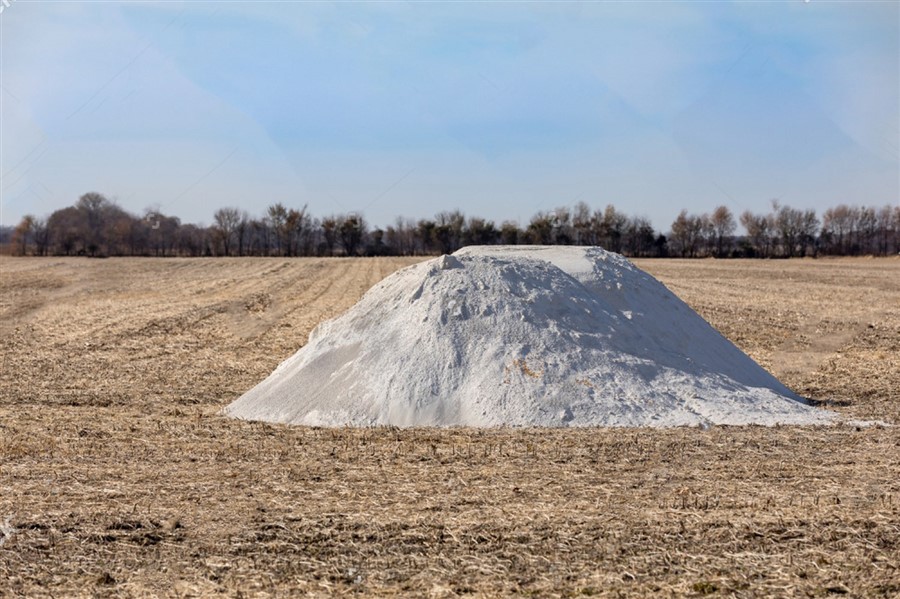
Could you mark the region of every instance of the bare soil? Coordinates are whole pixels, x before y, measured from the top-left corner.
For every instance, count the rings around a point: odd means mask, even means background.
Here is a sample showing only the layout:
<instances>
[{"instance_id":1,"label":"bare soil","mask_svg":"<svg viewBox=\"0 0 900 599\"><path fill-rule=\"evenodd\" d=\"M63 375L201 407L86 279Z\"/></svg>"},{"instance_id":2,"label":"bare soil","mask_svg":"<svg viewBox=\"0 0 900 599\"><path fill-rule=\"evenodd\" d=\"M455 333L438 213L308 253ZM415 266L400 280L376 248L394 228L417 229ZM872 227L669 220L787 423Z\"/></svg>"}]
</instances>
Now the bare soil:
<instances>
[{"instance_id":1,"label":"bare soil","mask_svg":"<svg viewBox=\"0 0 900 599\"><path fill-rule=\"evenodd\" d=\"M308 594L535 596L900 596L900 434L894 426L857 427L576 430L373 429L337 430L274 426L225 419L219 411L300 347L315 324L350 307L368 287L411 259L1 259L0 264L0 596L259 596ZM796 391L854 418L900 424L900 259L841 259L780 261L638 261L726 335Z\"/></svg>"}]
</instances>

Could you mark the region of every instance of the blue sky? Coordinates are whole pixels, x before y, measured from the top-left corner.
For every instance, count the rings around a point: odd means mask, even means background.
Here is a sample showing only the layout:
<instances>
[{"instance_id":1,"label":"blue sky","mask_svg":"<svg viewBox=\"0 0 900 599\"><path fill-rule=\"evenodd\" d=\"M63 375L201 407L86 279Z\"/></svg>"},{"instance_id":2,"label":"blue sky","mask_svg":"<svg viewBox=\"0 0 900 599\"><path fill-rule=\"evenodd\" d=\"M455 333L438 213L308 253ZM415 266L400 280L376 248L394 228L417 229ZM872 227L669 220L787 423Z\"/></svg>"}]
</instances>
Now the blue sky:
<instances>
[{"instance_id":1,"label":"blue sky","mask_svg":"<svg viewBox=\"0 0 900 599\"><path fill-rule=\"evenodd\" d=\"M599 209L610 203L631 214L647 216L664 231L682 207L699 214L724 203L735 212L767 210L773 197L795 207L823 209L838 203L881 205L900 202L900 2L793 0L773 2L431 2L270 2L41 2L14 0L0 14L2 65L0 165L3 224L13 224L27 212L41 216L73 203L84 191L101 191L135 214L153 206L190 222L210 222L216 207L238 206L257 216L272 202L308 207L317 215L360 210L373 225L387 225L398 215L421 218L452 208L493 219L527 219L536 212L583 201Z\"/></svg>"}]
</instances>

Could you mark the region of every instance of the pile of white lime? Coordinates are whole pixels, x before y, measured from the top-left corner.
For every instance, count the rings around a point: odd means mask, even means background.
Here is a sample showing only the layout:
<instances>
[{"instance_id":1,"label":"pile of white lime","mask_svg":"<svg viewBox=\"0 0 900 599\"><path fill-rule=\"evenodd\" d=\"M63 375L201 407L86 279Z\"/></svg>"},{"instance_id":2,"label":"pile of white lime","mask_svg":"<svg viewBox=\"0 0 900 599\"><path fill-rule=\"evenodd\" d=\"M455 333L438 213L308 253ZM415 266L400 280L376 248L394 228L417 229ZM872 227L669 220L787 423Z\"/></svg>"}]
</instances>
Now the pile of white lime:
<instances>
[{"instance_id":1,"label":"pile of white lime","mask_svg":"<svg viewBox=\"0 0 900 599\"><path fill-rule=\"evenodd\" d=\"M228 415L243 419L316 426L465 426L486 427L775 425L833 423L837 415L808 405L747 356L659 282L618 255L598 248L515 246L471 247L403 269L384 279L342 316L318 325L304 347L226 409Z\"/></svg>"}]
</instances>

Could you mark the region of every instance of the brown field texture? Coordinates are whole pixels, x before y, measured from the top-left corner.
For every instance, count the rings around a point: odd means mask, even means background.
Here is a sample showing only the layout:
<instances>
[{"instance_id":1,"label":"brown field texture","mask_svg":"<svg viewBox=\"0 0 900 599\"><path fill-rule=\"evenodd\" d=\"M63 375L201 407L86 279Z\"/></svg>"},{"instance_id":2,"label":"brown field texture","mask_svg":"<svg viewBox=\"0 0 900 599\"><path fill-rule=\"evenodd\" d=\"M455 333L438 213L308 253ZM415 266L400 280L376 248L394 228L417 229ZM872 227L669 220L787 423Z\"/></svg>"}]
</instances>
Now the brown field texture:
<instances>
[{"instance_id":1,"label":"brown field texture","mask_svg":"<svg viewBox=\"0 0 900 599\"><path fill-rule=\"evenodd\" d=\"M1 259L0 264L0 596L266 596L325 595L500 596L900 596L900 431L890 426L539 430L389 429L328 430L226 420L220 410L302 346L312 326L347 309L373 284L411 259ZM777 261L638 261L739 346L796 391L850 417L900 424L900 261L895 258Z\"/></svg>"}]
</instances>

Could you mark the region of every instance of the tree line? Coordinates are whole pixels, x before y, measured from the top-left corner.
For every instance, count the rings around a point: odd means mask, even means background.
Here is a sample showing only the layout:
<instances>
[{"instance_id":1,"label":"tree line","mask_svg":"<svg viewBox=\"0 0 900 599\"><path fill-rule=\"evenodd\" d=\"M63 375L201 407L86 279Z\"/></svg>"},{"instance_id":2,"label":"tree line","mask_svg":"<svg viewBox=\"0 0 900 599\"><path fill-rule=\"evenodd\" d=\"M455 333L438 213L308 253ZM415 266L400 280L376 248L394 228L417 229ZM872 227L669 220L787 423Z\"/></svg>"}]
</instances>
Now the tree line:
<instances>
[{"instance_id":1,"label":"tree line","mask_svg":"<svg viewBox=\"0 0 900 599\"><path fill-rule=\"evenodd\" d=\"M737 218L727 206L719 206L710 213L696 214L681 211L665 234L655 230L646 217L628 215L611 205L595 210L585 203L536 213L524 227L514 221L495 222L454 210L437 213L434 218L417 220L399 217L389 227L370 227L361 213L348 213L317 217L304 208L291 208L275 202L259 217L238 208L226 207L216 210L210 227L181 222L178 218L150 208L141 216L131 214L97 191L83 194L74 205L57 210L44 219L27 214L16 226L0 232L0 242L16 255L150 256L325 256L426 255L450 253L466 245L519 244L596 245L632 257L794 257L828 255L890 255L900 253L900 206L873 207L841 205L825 210L820 218L814 210L798 210L773 200L769 212L757 214L746 210ZM747 234L736 235L739 222Z\"/></svg>"}]
</instances>

